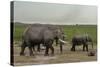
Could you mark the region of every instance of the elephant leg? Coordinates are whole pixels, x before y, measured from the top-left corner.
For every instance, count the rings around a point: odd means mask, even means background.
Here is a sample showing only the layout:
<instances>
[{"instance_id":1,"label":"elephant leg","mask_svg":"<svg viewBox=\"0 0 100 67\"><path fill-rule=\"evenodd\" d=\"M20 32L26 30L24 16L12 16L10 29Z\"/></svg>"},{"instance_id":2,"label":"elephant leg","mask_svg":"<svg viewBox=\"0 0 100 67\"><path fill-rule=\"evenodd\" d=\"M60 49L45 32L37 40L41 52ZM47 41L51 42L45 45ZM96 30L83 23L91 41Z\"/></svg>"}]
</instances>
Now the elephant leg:
<instances>
[{"instance_id":1,"label":"elephant leg","mask_svg":"<svg viewBox=\"0 0 100 67\"><path fill-rule=\"evenodd\" d=\"M73 48L71 48L71 51L73 51Z\"/></svg>"},{"instance_id":2,"label":"elephant leg","mask_svg":"<svg viewBox=\"0 0 100 67\"><path fill-rule=\"evenodd\" d=\"M61 43L60 46L60 51L62 54L62 48L63 48Z\"/></svg>"},{"instance_id":3,"label":"elephant leg","mask_svg":"<svg viewBox=\"0 0 100 67\"><path fill-rule=\"evenodd\" d=\"M86 46L86 50L88 53L88 43Z\"/></svg>"},{"instance_id":4,"label":"elephant leg","mask_svg":"<svg viewBox=\"0 0 100 67\"><path fill-rule=\"evenodd\" d=\"M73 51L73 46L72 44L71 51Z\"/></svg>"},{"instance_id":5,"label":"elephant leg","mask_svg":"<svg viewBox=\"0 0 100 67\"><path fill-rule=\"evenodd\" d=\"M83 43L83 51L85 51L85 45Z\"/></svg>"},{"instance_id":6,"label":"elephant leg","mask_svg":"<svg viewBox=\"0 0 100 67\"><path fill-rule=\"evenodd\" d=\"M26 55L24 53L24 51L26 47L27 46L23 43L21 46L21 49L20 56Z\"/></svg>"},{"instance_id":7,"label":"elephant leg","mask_svg":"<svg viewBox=\"0 0 100 67\"><path fill-rule=\"evenodd\" d=\"M52 45L51 44L50 48L52 52L51 53L53 56L54 54L54 49Z\"/></svg>"},{"instance_id":8,"label":"elephant leg","mask_svg":"<svg viewBox=\"0 0 100 67\"><path fill-rule=\"evenodd\" d=\"M56 39L56 47L58 44L58 39Z\"/></svg>"},{"instance_id":9,"label":"elephant leg","mask_svg":"<svg viewBox=\"0 0 100 67\"><path fill-rule=\"evenodd\" d=\"M75 46L74 44L73 51L77 50L75 48Z\"/></svg>"},{"instance_id":10,"label":"elephant leg","mask_svg":"<svg viewBox=\"0 0 100 67\"><path fill-rule=\"evenodd\" d=\"M48 56L49 54L48 55L49 49L48 45L47 47L46 45L45 56Z\"/></svg>"},{"instance_id":11,"label":"elephant leg","mask_svg":"<svg viewBox=\"0 0 100 67\"><path fill-rule=\"evenodd\" d=\"M29 48L30 56L33 56L34 55L32 50L32 46L27 47Z\"/></svg>"},{"instance_id":12,"label":"elephant leg","mask_svg":"<svg viewBox=\"0 0 100 67\"><path fill-rule=\"evenodd\" d=\"M40 43L37 47L37 51L40 52Z\"/></svg>"},{"instance_id":13,"label":"elephant leg","mask_svg":"<svg viewBox=\"0 0 100 67\"><path fill-rule=\"evenodd\" d=\"M75 44L73 44L71 50L71 51L75 51Z\"/></svg>"},{"instance_id":14,"label":"elephant leg","mask_svg":"<svg viewBox=\"0 0 100 67\"><path fill-rule=\"evenodd\" d=\"M35 46L33 44L32 49L33 47L33 51L35 51Z\"/></svg>"}]
</instances>

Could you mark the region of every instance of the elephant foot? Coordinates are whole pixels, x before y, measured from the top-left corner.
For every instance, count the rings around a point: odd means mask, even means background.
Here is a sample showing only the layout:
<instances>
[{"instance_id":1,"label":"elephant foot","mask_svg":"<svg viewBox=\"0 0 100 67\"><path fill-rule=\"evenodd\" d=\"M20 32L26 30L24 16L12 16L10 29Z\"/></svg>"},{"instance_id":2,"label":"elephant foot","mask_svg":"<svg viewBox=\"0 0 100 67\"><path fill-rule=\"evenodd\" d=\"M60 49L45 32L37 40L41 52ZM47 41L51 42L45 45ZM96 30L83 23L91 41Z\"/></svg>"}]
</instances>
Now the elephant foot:
<instances>
[{"instance_id":1,"label":"elephant foot","mask_svg":"<svg viewBox=\"0 0 100 67\"><path fill-rule=\"evenodd\" d=\"M83 51L85 51L84 49Z\"/></svg>"},{"instance_id":2,"label":"elephant foot","mask_svg":"<svg viewBox=\"0 0 100 67\"><path fill-rule=\"evenodd\" d=\"M86 50L83 50L84 53ZM87 52L88 52L88 51L87 50Z\"/></svg>"},{"instance_id":3,"label":"elephant foot","mask_svg":"<svg viewBox=\"0 0 100 67\"><path fill-rule=\"evenodd\" d=\"M49 55L52 56L54 56L54 54Z\"/></svg>"},{"instance_id":4,"label":"elephant foot","mask_svg":"<svg viewBox=\"0 0 100 67\"><path fill-rule=\"evenodd\" d=\"M72 51L74 51L72 47L71 50Z\"/></svg>"},{"instance_id":5,"label":"elephant foot","mask_svg":"<svg viewBox=\"0 0 100 67\"><path fill-rule=\"evenodd\" d=\"M44 56L49 56L49 54L44 54Z\"/></svg>"},{"instance_id":6,"label":"elephant foot","mask_svg":"<svg viewBox=\"0 0 100 67\"><path fill-rule=\"evenodd\" d=\"M84 52L87 51L88 53L88 50L83 50Z\"/></svg>"},{"instance_id":7,"label":"elephant foot","mask_svg":"<svg viewBox=\"0 0 100 67\"><path fill-rule=\"evenodd\" d=\"M24 53L20 53L20 56L24 56L25 54Z\"/></svg>"},{"instance_id":8,"label":"elephant foot","mask_svg":"<svg viewBox=\"0 0 100 67\"><path fill-rule=\"evenodd\" d=\"M74 52L76 51L74 50L70 50Z\"/></svg>"},{"instance_id":9,"label":"elephant foot","mask_svg":"<svg viewBox=\"0 0 100 67\"><path fill-rule=\"evenodd\" d=\"M70 50L75 52L75 49L71 48L72 49Z\"/></svg>"},{"instance_id":10,"label":"elephant foot","mask_svg":"<svg viewBox=\"0 0 100 67\"><path fill-rule=\"evenodd\" d=\"M34 54L30 54L30 56L34 56Z\"/></svg>"},{"instance_id":11,"label":"elephant foot","mask_svg":"<svg viewBox=\"0 0 100 67\"><path fill-rule=\"evenodd\" d=\"M39 52L40 52L40 49L36 50Z\"/></svg>"},{"instance_id":12,"label":"elephant foot","mask_svg":"<svg viewBox=\"0 0 100 67\"><path fill-rule=\"evenodd\" d=\"M61 51L60 53L62 54L64 52Z\"/></svg>"}]
</instances>

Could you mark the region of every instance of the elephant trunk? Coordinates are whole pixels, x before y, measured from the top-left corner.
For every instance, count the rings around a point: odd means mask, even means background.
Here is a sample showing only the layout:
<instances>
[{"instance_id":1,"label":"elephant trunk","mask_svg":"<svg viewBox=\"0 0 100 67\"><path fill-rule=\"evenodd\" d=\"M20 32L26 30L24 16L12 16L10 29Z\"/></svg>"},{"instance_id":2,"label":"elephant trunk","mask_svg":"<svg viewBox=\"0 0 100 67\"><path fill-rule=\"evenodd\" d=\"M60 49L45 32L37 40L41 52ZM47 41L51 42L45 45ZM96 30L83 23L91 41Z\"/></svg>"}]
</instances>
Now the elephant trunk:
<instances>
[{"instance_id":1,"label":"elephant trunk","mask_svg":"<svg viewBox=\"0 0 100 67\"><path fill-rule=\"evenodd\" d=\"M63 50L63 44L67 43L67 42L61 39L59 39L60 43L60 50L61 54Z\"/></svg>"}]
</instances>

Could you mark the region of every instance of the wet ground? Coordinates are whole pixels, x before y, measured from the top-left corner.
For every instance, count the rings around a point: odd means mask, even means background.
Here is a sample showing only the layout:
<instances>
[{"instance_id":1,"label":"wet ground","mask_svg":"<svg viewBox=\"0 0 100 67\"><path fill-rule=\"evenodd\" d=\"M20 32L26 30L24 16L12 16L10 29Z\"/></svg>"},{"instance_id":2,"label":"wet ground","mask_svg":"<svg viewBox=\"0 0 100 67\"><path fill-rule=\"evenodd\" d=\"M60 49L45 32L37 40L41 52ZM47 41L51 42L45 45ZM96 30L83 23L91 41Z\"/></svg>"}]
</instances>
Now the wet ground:
<instances>
[{"instance_id":1,"label":"wet ground","mask_svg":"<svg viewBox=\"0 0 100 67\"><path fill-rule=\"evenodd\" d=\"M76 47L76 51L74 52L70 51L71 45L69 44L65 44L63 47L63 53L60 53L59 46L60 45L56 46L54 44L55 54L54 56L48 55L50 56L44 56L44 51L46 50L41 50L41 52L34 52L34 55L36 56L29 56L29 51L27 47L25 50L25 56L21 56L19 55L20 53L20 46L18 44L14 44L14 65L18 65L16 66L22 65L20 66L25 65L30 65L45 64L49 64L64 63L68 63L77 62L81 62L96 61L97 59L97 54L94 56L88 56L88 53L87 52L83 52L82 50L82 46L78 46ZM95 45L94 48L92 51L96 51L94 52L97 53L97 48ZM89 51L91 51L91 45L89 45Z\"/></svg>"}]
</instances>

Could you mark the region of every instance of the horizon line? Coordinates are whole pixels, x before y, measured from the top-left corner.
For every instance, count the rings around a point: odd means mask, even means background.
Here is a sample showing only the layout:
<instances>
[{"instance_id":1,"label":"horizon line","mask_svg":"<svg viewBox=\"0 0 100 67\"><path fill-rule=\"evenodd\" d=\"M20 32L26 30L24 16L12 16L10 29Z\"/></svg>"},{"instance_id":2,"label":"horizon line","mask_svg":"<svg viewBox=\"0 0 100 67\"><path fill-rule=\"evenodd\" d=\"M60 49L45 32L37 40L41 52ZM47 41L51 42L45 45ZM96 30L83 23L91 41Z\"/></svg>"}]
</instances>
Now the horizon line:
<instances>
[{"instance_id":1,"label":"horizon line","mask_svg":"<svg viewBox=\"0 0 100 67\"><path fill-rule=\"evenodd\" d=\"M92 24L80 23L74 23L76 24L72 23L41 23L37 22L35 23L31 23L19 22L14 22L12 23L16 23L29 24L46 24L59 25L98 25L96 24Z\"/></svg>"}]
</instances>

